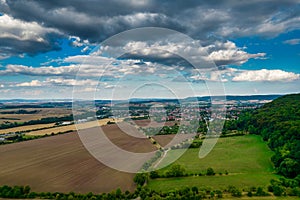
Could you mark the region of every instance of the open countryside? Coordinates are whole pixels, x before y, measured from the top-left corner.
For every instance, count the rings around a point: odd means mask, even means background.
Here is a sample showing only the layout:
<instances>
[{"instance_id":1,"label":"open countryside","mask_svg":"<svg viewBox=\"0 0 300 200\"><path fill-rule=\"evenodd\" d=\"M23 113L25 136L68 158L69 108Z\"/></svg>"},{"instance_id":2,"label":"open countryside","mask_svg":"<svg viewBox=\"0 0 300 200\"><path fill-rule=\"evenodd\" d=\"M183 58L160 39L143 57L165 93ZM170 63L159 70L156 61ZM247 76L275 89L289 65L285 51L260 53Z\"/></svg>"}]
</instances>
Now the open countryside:
<instances>
[{"instance_id":1,"label":"open countryside","mask_svg":"<svg viewBox=\"0 0 300 200\"><path fill-rule=\"evenodd\" d=\"M42 129L47 128L47 129L55 126L55 123L52 123L48 124L42 124L32 125L17 127L5 129L0 129L0 134L10 133L21 132L25 132L29 131L29 132L36 129Z\"/></svg>"},{"instance_id":2,"label":"open countryside","mask_svg":"<svg viewBox=\"0 0 300 200\"><path fill-rule=\"evenodd\" d=\"M42 124L34 125L22 126L13 128L5 129L0 129L0 134L10 133L21 132L25 132L26 135L39 136L45 135L47 134L49 135L53 133L53 134L62 133L68 131L73 131L77 130L76 125L73 124L69 125L58 126L53 123L49 124ZM116 120L112 118L108 118L106 119L102 119L97 121L87 122L82 123L78 125L80 129L84 129L89 128L96 126L101 126L105 125L109 122L114 122L114 123L122 121L122 119ZM36 130L36 129L40 129L41 130Z\"/></svg>"},{"instance_id":3,"label":"open countryside","mask_svg":"<svg viewBox=\"0 0 300 200\"><path fill-rule=\"evenodd\" d=\"M60 117L64 116L69 115L73 112L70 108L44 108L40 107L36 108L20 108L18 107L13 109L9 108L15 106L13 105L5 109L0 112L0 124L9 122L14 123L20 123L32 120L36 120L47 117Z\"/></svg>"},{"instance_id":4,"label":"open countryside","mask_svg":"<svg viewBox=\"0 0 300 200\"><path fill-rule=\"evenodd\" d=\"M0 200L207 200L300 200L300 0L197 0L51 0L0 0Z\"/></svg>"},{"instance_id":5,"label":"open countryside","mask_svg":"<svg viewBox=\"0 0 300 200\"><path fill-rule=\"evenodd\" d=\"M254 123L269 123L274 121L273 117L282 117L288 112L291 117L296 113L299 95L286 95L266 104L256 103L245 101L239 105L235 104L229 108L230 112L223 128L223 133L212 151L203 159L198 158L199 149L205 137L205 120L195 121L192 117L189 122L181 123L180 116L172 110L177 110L176 105L171 106L169 112L176 116L165 122L157 121L150 121L147 112L142 116L135 116L116 119L109 117L95 121L82 120L77 126L80 130L80 134L87 135L98 132L100 126L106 136L113 144L126 151L138 153L144 153L159 150L160 153L133 164L143 173L135 174L120 172L105 165L94 158L83 146L76 132L69 132L76 126L68 121L69 116L58 117L34 122L35 123L51 120L56 122L49 124L37 124L21 126L1 130L28 129L24 137L31 137L30 141L18 140L19 132L14 134L18 137L5 138L3 145L0 145L0 163L6 163L0 165L0 185L22 186L29 185L34 193L28 193L30 197L54 198L54 196L67 196L78 194L78 198L84 198L85 193L94 192L97 198L111 198L105 195L117 195L114 191L118 191L118 196L131 199L144 194L151 195L155 198L175 195L202 198L219 198L230 199L234 197L248 198L275 199L281 196L287 195L286 199L293 199L297 194L297 178L291 179L298 168L283 168L274 162L274 158L281 155L274 151L274 147L280 148L282 143L278 143L272 138L268 139L270 131L266 129L260 132L259 127L265 127ZM153 169L162 166L184 151L182 156L172 164L164 168L146 173L142 170ZM280 124L276 125L279 131L284 131L293 137L295 128L288 129ZM138 107L136 102L132 113L144 113L143 102ZM189 130L193 130L195 123L200 123L196 134L192 137ZM284 104L292 104L295 109L291 111L282 106ZM6 188L0 190L10 191L21 190L17 187ZM124 126L128 120L130 129L121 129L120 125ZM266 110L271 114L262 121L260 116L265 115ZM11 197L14 193L4 193L3 197ZM287 118L284 124L295 123ZM200 118L204 119L207 115L204 111ZM182 126L182 132L178 133L178 126ZM280 132L276 132L272 136L276 138ZM178 137L178 142L174 143L174 136ZM106 115L111 115L105 107ZM127 135L127 130L131 130L131 135ZM28 127L33 127L41 130L33 130ZM123 105L118 102L118 105L121 109ZM190 103L193 110L195 103ZM202 104L203 111L207 108ZM42 193L45 191L50 192L49 194ZM279 157L278 162L283 162ZM250 123L249 118L254 119ZM291 149L292 154L296 150ZM284 170L280 174L279 170Z\"/></svg>"}]
</instances>

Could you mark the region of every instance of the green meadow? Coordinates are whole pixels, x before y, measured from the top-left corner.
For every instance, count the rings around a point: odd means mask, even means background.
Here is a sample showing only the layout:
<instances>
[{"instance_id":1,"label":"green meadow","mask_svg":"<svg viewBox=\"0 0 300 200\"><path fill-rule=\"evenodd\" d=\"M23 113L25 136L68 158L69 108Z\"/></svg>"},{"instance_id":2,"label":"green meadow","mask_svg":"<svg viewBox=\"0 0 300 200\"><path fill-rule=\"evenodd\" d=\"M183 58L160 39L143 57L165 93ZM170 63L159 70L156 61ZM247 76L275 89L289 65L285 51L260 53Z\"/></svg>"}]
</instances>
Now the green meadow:
<instances>
[{"instance_id":1,"label":"green meadow","mask_svg":"<svg viewBox=\"0 0 300 200\"><path fill-rule=\"evenodd\" d=\"M220 138L218 142L211 152L203 159L198 158L199 149L189 149L176 161L173 164L158 171L161 176L169 170L172 165L178 164L184 167L186 171L190 176L186 177L150 179L148 183L148 187L155 190L167 191L172 189L185 187L186 186L208 187L214 189L225 189L230 185L235 186L241 189L246 189L253 186L257 187L259 186L266 187L269 183L270 179L274 179L279 177L274 173L274 168L270 159L273 153L262 140L260 136L254 135L248 135L242 136L224 138ZM182 152L184 150L179 149L175 150L170 150L162 162L161 165L169 160L177 154ZM204 176L208 167L212 167L216 175L212 176ZM226 170L229 174L225 174ZM202 175L198 176L200 172Z\"/></svg>"}]
</instances>

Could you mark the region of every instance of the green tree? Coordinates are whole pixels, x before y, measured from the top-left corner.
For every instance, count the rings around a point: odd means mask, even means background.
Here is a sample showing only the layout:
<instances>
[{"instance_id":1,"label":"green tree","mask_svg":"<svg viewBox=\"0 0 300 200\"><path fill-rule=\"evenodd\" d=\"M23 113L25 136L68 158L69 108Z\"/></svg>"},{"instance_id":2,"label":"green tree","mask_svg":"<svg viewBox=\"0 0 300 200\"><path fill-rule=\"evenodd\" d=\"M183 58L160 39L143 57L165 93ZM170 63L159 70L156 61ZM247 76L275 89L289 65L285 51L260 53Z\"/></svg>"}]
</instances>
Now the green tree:
<instances>
[{"instance_id":1,"label":"green tree","mask_svg":"<svg viewBox=\"0 0 300 200\"><path fill-rule=\"evenodd\" d=\"M282 187L278 185L274 185L272 188L273 190L273 194L276 196L282 196L282 195L284 191L283 187Z\"/></svg>"},{"instance_id":2,"label":"green tree","mask_svg":"<svg viewBox=\"0 0 300 200\"><path fill-rule=\"evenodd\" d=\"M258 187L256 191L255 196L268 196L269 194L268 193L264 191L262 187Z\"/></svg>"},{"instance_id":3,"label":"green tree","mask_svg":"<svg viewBox=\"0 0 300 200\"><path fill-rule=\"evenodd\" d=\"M119 200L122 196L122 192L120 188L119 187L116 191L116 196Z\"/></svg>"},{"instance_id":4,"label":"green tree","mask_svg":"<svg viewBox=\"0 0 300 200\"><path fill-rule=\"evenodd\" d=\"M199 192L197 187L195 185L194 187L193 185L192 190L194 194L198 194Z\"/></svg>"},{"instance_id":5,"label":"green tree","mask_svg":"<svg viewBox=\"0 0 300 200\"><path fill-rule=\"evenodd\" d=\"M172 165L170 170L167 171L166 174L167 177L179 177L184 175L185 173L185 168L183 166L179 165Z\"/></svg>"},{"instance_id":6,"label":"green tree","mask_svg":"<svg viewBox=\"0 0 300 200\"><path fill-rule=\"evenodd\" d=\"M134 182L138 185L143 186L145 183L147 179L147 174L145 173L137 173L134 178Z\"/></svg>"},{"instance_id":7,"label":"green tree","mask_svg":"<svg viewBox=\"0 0 300 200\"><path fill-rule=\"evenodd\" d=\"M207 167L206 175L211 176L215 175L215 173L213 169L214 168L209 167L208 169Z\"/></svg>"},{"instance_id":8,"label":"green tree","mask_svg":"<svg viewBox=\"0 0 300 200\"><path fill-rule=\"evenodd\" d=\"M292 178L296 177L300 170L300 166L298 162L290 158L285 158L281 163L279 167L279 172L283 175L287 177Z\"/></svg>"},{"instance_id":9,"label":"green tree","mask_svg":"<svg viewBox=\"0 0 300 200\"><path fill-rule=\"evenodd\" d=\"M217 194L217 198L222 198L223 196L222 191L218 190L216 190L215 193Z\"/></svg>"},{"instance_id":10,"label":"green tree","mask_svg":"<svg viewBox=\"0 0 300 200\"><path fill-rule=\"evenodd\" d=\"M150 178L153 179L160 177L159 176L158 172L156 171L151 171L150 174Z\"/></svg>"},{"instance_id":11,"label":"green tree","mask_svg":"<svg viewBox=\"0 0 300 200\"><path fill-rule=\"evenodd\" d=\"M248 191L247 195L248 197L252 197L253 195L251 191Z\"/></svg>"}]
</instances>

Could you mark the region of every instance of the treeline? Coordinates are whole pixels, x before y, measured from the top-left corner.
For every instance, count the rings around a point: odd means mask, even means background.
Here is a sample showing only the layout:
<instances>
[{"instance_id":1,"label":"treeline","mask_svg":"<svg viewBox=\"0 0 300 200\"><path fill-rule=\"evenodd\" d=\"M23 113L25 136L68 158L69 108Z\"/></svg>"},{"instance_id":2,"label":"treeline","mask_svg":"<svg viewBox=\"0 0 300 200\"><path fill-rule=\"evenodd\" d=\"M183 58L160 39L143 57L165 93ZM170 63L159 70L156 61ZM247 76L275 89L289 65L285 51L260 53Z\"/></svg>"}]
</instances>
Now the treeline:
<instances>
[{"instance_id":1,"label":"treeline","mask_svg":"<svg viewBox=\"0 0 300 200\"><path fill-rule=\"evenodd\" d=\"M61 117L49 117L36 120L31 120L26 122L18 123L16 122L12 123L8 123L2 124L0 125L0 129L4 129L16 127L28 125L42 124L46 124L59 122L66 121L73 121L73 114Z\"/></svg>"},{"instance_id":2,"label":"treeline","mask_svg":"<svg viewBox=\"0 0 300 200\"><path fill-rule=\"evenodd\" d=\"M38 135L30 136L22 134L17 134L12 136L6 137L4 141L0 141L0 145L10 144L20 142L32 140L46 137L57 135L73 132L75 130L66 130L68 131L59 132L54 134L54 133L42 135Z\"/></svg>"},{"instance_id":3,"label":"treeline","mask_svg":"<svg viewBox=\"0 0 300 200\"><path fill-rule=\"evenodd\" d=\"M209 187L205 188L191 187L187 187L180 189L174 189L164 193L160 191L155 191L148 189L146 185L149 178L159 178L159 177L156 171L153 171L149 173L144 173L136 174L134 181L138 185L138 189L143 188L144 190L141 197L143 199L210 199L226 197L232 196L233 197L241 197L245 196L250 197L261 197L274 195L275 196L296 196L300 197L300 180L293 180L282 178L278 180L271 179L270 184L267 188L253 186L248 188L241 189L234 186L230 185L226 188L222 190L216 190ZM167 173L171 173L169 177L179 177L184 176L184 170L180 167L176 166L176 167ZM215 175L215 174L212 168L208 168L206 172L206 176L211 176Z\"/></svg>"},{"instance_id":4,"label":"treeline","mask_svg":"<svg viewBox=\"0 0 300 200\"><path fill-rule=\"evenodd\" d=\"M4 111L0 112L0 114L34 114L40 111L41 110L34 110L30 111L22 109L14 111Z\"/></svg>"},{"instance_id":5,"label":"treeline","mask_svg":"<svg viewBox=\"0 0 300 200\"><path fill-rule=\"evenodd\" d=\"M208 187L200 188L195 186L191 187L184 187L180 189L175 188L167 192L155 191L148 188L144 186L138 185L136 190L133 192L126 191L124 192L120 189L107 193L98 194L94 194L90 192L86 194L80 194L72 192L67 193L53 192L33 192L29 186L16 186L12 187L8 186L4 186L0 187L0 198L21 199L46 199L69 200L77 199L80 200L116 200L122 199L126 200L133 199L162 200L166 199L170 200L181 199L187 199L191 200L196 199L208 199L221 198L231 196L235 197L250 196L248 197L257 196L270 196L272 192L264 190L265 189L261 187L252 187L246 190L242 190L234 186L229 186L222 190L215 190ZM286 196L290 194L293 196L300 195L300 191L296 189L292 189L287 192L286 188L283 193L279 193L273 192L274 195L279 194Z\"/></svg>"},{"instance_id":6,"label":"treeline","mask_svg":"<svg viewBox=\"0 0 300 200\"><path fill-rule=\"evenodd\" d=\"M54 102L42 103L38 103L20 104L5 104L1 103L0 106L3 109L19 109L36 108L70 108L72 107L72 103L71 101L69 102Z\"/></svg>"},{"instance_id":7,"label":"treeline","mask_svg":"<svg viewBox=\"0 0 300 200\"><path fill-rule=\"evenodd\" d=\"M289 178L293 178L298 177L300 180L300 107L300 94L292 94L290 95L282 96L258 109L250 111L246 111L240 114L238 120L230 120L225 123L225 130L233 130L246 131L251 134L257 134L262 136L263 140L267 142L269 147L275 152L272 160L279 174Z\"/></svg>"},{"instance_id":8,"label":"treeline","mask_svg":"<svg viewBox=\"0 0 300 200\"><path fill-rule=\"evenodd\" d=\"M216 175L216 174L213 168L209 167L206 171L202 171L197 173L188 173L184 167L180 165L173 165L166 171L159 170L157 171L151 171L149 174L149 178L153 179L162 178L182 177L195 176L212 176ZM227 170L225 170L224 174L221 172L218 173L219 176L226 175L228 175L229 174ZM134 177L144 176L144 174L138 174Z\"/></svg>"},{"instance_id":9,"label":"treeline","mask_svg":"<svg viewBox=\"0 0 300 200\"><path fill-rule=\"evenodd\" d=\"M255 196L268 196L272 195L279 196L300 196L299 180L290 180L282 178L278 180L271 180L267 189L253 186L246 189L240 189L234 186L229 186L221 190L217 190L207 187L199 188L195 186L191 187L175 188L166 192L151 190L145 185L149 177L149 173L140 173L135 176L134 180L137 185L137 189L133 192L127 191L123 192L119 188L114 191L108 193L96 194L90 192L86 194L79 194L72 192L67 193L53 192L33 192L29 186L17 186L11 187L7 185L0 187L0 198L29 199L46 199L69 200L77 199L80 200L97 200L138 199L156 200L171 199L210 199L221 198L230 196L235 197L241 197L246 196L250 197ZM210 173L208 169L206 173Z\"/></svg>"},{"instance_id":10,"label":"treeline","mask_svg":"<svg viewBox=\"0 0 300 200\"><path fill-rule=\"evenodd\" d=\"M127 190L124 194L120 189L118 189L109 193L97 194L90 193L84 194L77 194L73 192L67 193L53 192L55 193L47 192L43 192L39 193L35 192L31 192L31 188L28 186L22 187L24 186L16 186L12 187L8 186L4 186L0 187L0 198L4 198L27 199L47 199L68 200L74 200L72 199L85 200L91 199L95 200L97 199L101 200L120 199L131 199L135 197L137 197L138 193L131 193Z\"/></svg>"}]
</instances>

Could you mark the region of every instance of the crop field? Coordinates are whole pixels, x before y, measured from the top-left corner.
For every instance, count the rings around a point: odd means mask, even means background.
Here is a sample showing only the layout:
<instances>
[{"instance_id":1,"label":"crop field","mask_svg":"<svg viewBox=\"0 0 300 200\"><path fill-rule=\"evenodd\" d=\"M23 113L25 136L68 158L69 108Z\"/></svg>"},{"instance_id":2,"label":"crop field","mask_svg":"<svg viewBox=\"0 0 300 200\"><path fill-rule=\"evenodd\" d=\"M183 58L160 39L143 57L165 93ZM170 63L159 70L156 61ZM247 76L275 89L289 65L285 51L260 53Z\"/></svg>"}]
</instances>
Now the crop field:
<instances>
[{"instance_id":1,"label":"crop field","mask_svg":"<svg viewBox=\"0 0 300 200\"><path fill-rule=\"evenodd\" d=\"M169 135L157 135L153 136L154 140L161 146L167 148L171 147L172 146L180 143L188 139L194 138L192 134L171 134ZM175 137L176 135L176 139Z\"/></svg>"},{"instance_id":2,"label":"crop field","mask_svg":"<svg viewBox=\"0 0 300 200\"><path fill-rule=\"evenodd\" d=\"M170 143L174 137L176 135L171 134L169 135L157 135L152 137L155 139L156 143L157 142L162 146L164 147Z\"/></svg>"},{"instance_id":3,"label":"crop field","mask_svg":"<svg viewBox=\"0 0 300 200\"><path fill-rule=\"evenodd\" d=\"M148 119L144 119L142 120L133 120L133 121L137 126L142 127L158 127L169 126L173 126L176 122L174 121L158 122L154 121L150 122L152 121ZM179 122L177 122L178 123L179 125Z\"/></svg>"},{"instance_id":4,"label":"crop field","mask_svg":"<svg viewBox=\"0 0 300 200\"><path fill-rule=\"evenodd\" d=\"M102 127L103 132L104 132L109 139L116 145L121 148L125 150L138 153L142 153L151 152L157 150L153 144L146 138L139 138L133 137L127 134L120 130L117 125L113 124L111 125L107 125ZM87 131L89 130L87 129L83 129Z\"/></svg>"},{"instance_id":5,"label":"crop field","mask_svg":"<svg viewBox=\"0 0 300 200\"><path fill-rule=\"evenodd\" d=\"M26 133L26 135L35 136L45 135L47 134L49 135L53 133L54 134L56 134L60 132L72 131L76 131L76 129L75 125L65 125L67 126L62 126L50 128L45 129L41 130L31 131Z\"/></svg>"},{"instance_id":6,"label":"crop field","mask_svg":"<svg viewBox=\"0 0 300 200\"><path fill-rule=\"evenodd\" d=\"M55 123L52 123L48 124L42 124L30 125L17 127L5 129L0 129L0 134L8 133L13 132L26 131L35 130L33 129L48 128L52 127L56 124Z\"/></svg>"},{"instance_id":7,"label":"crop field","mask_svg":"<svg viewBox=\"0 0 300 200\"><path fill-rule=\"evenodd\" d=\"M57 191L62 192L68 192L72 191L80 193L95 192L93 193L108 192L120 188L124 191L127 190L133 191L135 188L133 181L134 174L120 172L110 168L101 163L91 156L83 146L76 132L71 133L44 138L18 143L0 146L0 185L30 185L33 191L42 192L48 191L53 192ZM108 131L106 136L113 142L121 148L135 152L144 152L153 151L155 148L148 139L135 139L125 134L115 125L108 125L103 128ZM89 132L98 130L95 128L92 128L83 130Z\"/></svg>"},{"instance_id":8,"label":"crop field","mask_svg":"<svg viewBox=\"0 0 300 200\"><path fill-rule=\"evenodd\" d=\"M55 108L27 108L25 109L1 109L0 112L0 124L4 123L5 122L12 122L10 123L19 122L24 122L32 120L37 120L42 118L51 117L60 117L72 114L72 110L71 109ZM16 112L20 110L31 111L37 111L33 114L3 114L3 112Z\"/></svg>"},{"instance_id":9,"label":"crop field","mask_svg":"<svg viewBox=\"0 0 300 200\"><path fill-rule=\"evenodd\" d=\"M204 174L207 168L212 167L217 175L213 176L193 176L177 178L162 178L150 180L148 185L151 189L158 190L169 190L173 188L187 186L210 187L217 189L225 189L229 184L241 188L245 188L253 186L267 186L271 178L277 178L278 176L273 173L274 169L270 159L272 152L268 149L267 145L263 142L259 136L251 135L247 135L247 136L220 138L212 151L205 158L201 159L198 158L199 149L189 149L173 164L179 164L185 168L187 173L199 174L200 173ZM165 158L161 163L161 165L173 156L183 150L170 150ZM165 173L171 166L165 168L158 171L162 174ZM228 171L229 175L225 175L226 171Z\"/></svg>"},{"instance_id":10,"label":"crop field","mask_svg":"<svg viewBox=\"0 0 300 200\"><path fill-rule=\"evenodd\" d=\"M78 127L75 126L74 124L62 126L49 128L41 130L31 131L26 133L26 135L35 136L40 135L44 135L48 134L49 135L53 133L54 134L56 134L60 132L73 131L77 130L77 128L81 129L86 129L91 128L97 126L101 126L106 125L108 121L110 121L117 122L121 120L115 120L108 118L106 119L102 119L97 121L99 122L97 124L96 121L86 122L78 125ZM35 128L30 129L31 126L28 126L28 130L32 130ZM18 127L20 131L21 129L22 131L22 127ZM6 128L2 131L5 132ZM43 127L42 125L39 126Z\"/></svg>"}]
</instances>

